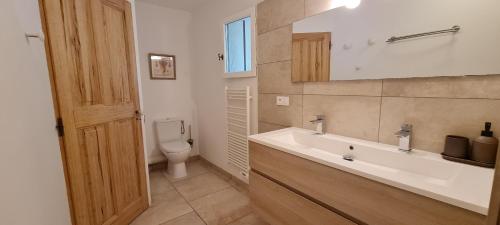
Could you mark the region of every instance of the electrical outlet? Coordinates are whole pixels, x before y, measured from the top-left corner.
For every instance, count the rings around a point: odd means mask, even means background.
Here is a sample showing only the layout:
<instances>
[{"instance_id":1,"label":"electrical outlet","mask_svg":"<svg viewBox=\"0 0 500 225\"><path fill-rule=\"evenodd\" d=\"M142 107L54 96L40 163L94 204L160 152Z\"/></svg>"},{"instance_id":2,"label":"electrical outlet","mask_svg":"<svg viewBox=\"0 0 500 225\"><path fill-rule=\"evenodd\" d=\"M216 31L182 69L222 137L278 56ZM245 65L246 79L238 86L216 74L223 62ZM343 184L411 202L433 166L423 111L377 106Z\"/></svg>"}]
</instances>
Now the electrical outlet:
<instances>
[{"instance_id":1,"label":"electrical outlet","mask_svg":"<svg viewBox=\"0 0 500 225\"><path fill-rule=\"evenodd\" d=\"M289 96L277 96L276 101L276 105L281 106L289 106Z\"/></svg>"}]
</instances>

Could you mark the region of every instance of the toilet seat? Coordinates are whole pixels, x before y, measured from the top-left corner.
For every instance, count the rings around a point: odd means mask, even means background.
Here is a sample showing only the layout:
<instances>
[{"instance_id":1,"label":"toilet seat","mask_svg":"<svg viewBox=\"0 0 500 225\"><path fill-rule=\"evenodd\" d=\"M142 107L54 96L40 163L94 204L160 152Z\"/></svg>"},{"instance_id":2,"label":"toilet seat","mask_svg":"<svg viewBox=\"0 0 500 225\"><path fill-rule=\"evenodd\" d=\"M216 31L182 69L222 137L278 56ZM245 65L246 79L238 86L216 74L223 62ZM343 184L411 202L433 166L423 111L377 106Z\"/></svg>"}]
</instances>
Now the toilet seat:
<instances>
[{"instance_id":1,"label":"toilet seat","mask_svg":"<svg viewBox=\"0 0 500 225\"><path fill-rule=\"evenodd\" d=\"M174 141L162 143L160 145L161 149L166 153L180 153L185 152L190 150L190 146L186 141L182 140L176 140Z\"/></svg>"}]
</instances>

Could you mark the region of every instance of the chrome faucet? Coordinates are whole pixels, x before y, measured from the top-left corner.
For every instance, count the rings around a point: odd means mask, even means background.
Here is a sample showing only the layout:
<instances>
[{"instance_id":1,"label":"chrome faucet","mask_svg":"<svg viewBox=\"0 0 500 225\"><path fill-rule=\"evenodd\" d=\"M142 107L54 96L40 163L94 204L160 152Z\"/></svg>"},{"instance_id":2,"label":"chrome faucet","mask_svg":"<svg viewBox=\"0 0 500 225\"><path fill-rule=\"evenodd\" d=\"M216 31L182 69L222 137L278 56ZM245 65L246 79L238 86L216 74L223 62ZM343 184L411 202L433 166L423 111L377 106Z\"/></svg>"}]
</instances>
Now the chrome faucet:
<instances>
[{"instance_id":1,"label":"chrome faucet","mask_svg":"<svg viewBox=\"0 0 500 225\"><path fill-rule=\"evenodd\" d=\"M323 115L316 115L316 119L311 121L310 122L316 125L315 134L320 135L322 135L326 133L326 127L325 116Z\"/></svg>"},{"instance_id":2,"label":"chrome faucet","mask_svg":"<svg viewBox=\"0 0 500 225\"><path fill-rule=\"evenodd\" d=\"M397 132L395 134L399 139L399 150L405 152L411 152L412 148L411 146L412 132L412 125L408 124L404 124L400 127L402 128Z\"/></svg>"}]
</instances>

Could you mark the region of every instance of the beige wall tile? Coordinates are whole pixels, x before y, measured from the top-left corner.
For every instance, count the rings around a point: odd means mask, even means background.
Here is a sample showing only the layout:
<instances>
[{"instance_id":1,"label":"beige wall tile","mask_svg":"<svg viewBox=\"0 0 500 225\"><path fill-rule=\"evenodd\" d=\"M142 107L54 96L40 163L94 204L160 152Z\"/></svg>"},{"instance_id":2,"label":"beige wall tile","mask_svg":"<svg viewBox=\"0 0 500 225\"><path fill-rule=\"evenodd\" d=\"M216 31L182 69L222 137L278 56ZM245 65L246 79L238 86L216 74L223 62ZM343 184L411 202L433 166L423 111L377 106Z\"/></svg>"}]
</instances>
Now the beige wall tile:
<instances>
[{"instance_id":1,"label":"beige wall tile","mask_svg":"<svg viewBox=\"0 0 500 225\"><path fill-rule=\"evenodd\" d=\"M318 14L326 11L331 9L331 1L333 0L305 0L305 15L306 17Z\"/></svg>"},{"instance_id":2,"label":"beige wall tile","mask_svg":"<svg viewBox=\"0 0 500 225\"><path fill-rule=\"evenodd\" d=\"M445 136L451 134L465 136L471 138L477 137L484 126L484 122L488 121L493 122L493 129L497 132L496 135L500 134L500 100L460 99L417 98L384 97L382 103L380 133L380 142L397 145L397 138L393 135L399 128L402 123L411 123L414 127L413 144L415 148L440 153L443 151Z\"/></svg>"},{"instance_id":3,"label":"beige wall tile","mask_svg":"<svg viewBox=\"0 0 500 225\"><path fill-rule=\"evenodd\" d=\"M304 18L304 0L266 0L257 6L257 26L258 34L273 30L280 27L291 24L294 21Z\"/></svg>"},{"instance_id":4,"label":"beige wall tile","mask_svg":"<svg viewBox=\"0 0 500 225\"><path fill-rule=\"evenodd\" d=\"M285 126L284 126L273 124L268 123L264 122L259 122L259 133L263 133L273 131L283 129L287 127Z\"/></svg>"},{"instance_id":5,"label":"beige wall tile","mask_svg":"<svg viewBox=\"0 0 500 225\"><path fill-rule=\"evenodd\" d=\"M274 62L291 60L291 54L292 32L292 26L287 26L258 36L257 45L257 60L258 64L261 64Z\"/></svg>"},{"instance_id":6,"label":"beige wall tile","mask_svg":"<svg viewBox=\"0 0 500 225\"><path fill-rule=\"evenodd\" d=\"M485 121L490 121L499 126L498 133L500 133L500 117L496 115L500 108L500 101L485 99L500 99L500 75L482 76L395 79L380 80L342 81L319 83L291 84L290 80L291 72L291 22L329 10L330 0L267 0L258 5L257 20L258 31L257 56L259 67L259 132L265 132L291 126L303 126L307 128L313 128L307 121L311 120L315 114L323 114L327 115L328 132L396 145L397 141L393 134L403 122L409 122L415 125L414 144L416 148L441 153L446 134L455 134L474 138L478 135ZM275 106L277 93L289 94L291 103L290 107Z\"/></svg>"},{"instance_id":7,"label":"beige wall tile","mask_svg":"<svg viewBox=\"0 0 500 225\"><path fill-rule=\"evenodd\" d=\"M304 84L304 94L332 95L342 95L365 96L381 96L382 90L382 80L358 80L354 81L333 81L329 82L307 83Z\"/></svg>"},{"instance_id":8,"label":"beige wall tile","mask_svg":"<svg viewBox=\"0 0 500 225\"><path fill-rule=\"evenodd\" d=\"M435 97L458 98L479 98L500 99L500 75L492 75L490 76L477 76L455 77L414 78L406 79L392 79L384 80L383 91L384 96L424 97Z\"/></svg>"},{"instance_id":9,"label":"beige wall tile","mask_svg":"<svg viewBox=\"0 0 500 225\"><path fill-rule=\"evenodd\" d=\"M258 66L258 77L259 93L269 93L292 94L302 94L303 90L303 83L291 83L291 61L286 61L284 62L279 62L275 63L263 64Z\"/></svg>"},{"instance_id":10,"label":"beige wall tile","mask_svg":"<svg viewBox=\"0 0 500 225\"><path fill-rule=\"evenodd\" d=\"M289 96L290 100L290 106L276 106L276 100L277 94L259 94L259 121L278 125L287 126L293 126L298 127L302 126L302 95L283 95L285 96Z\"/></svg>"},{"instance_id":11,"label":"beige wall tile","mask_svg":"<svg viewBox=\"0 0 500 225\"><path fill-rule=\"evenodd\" d=\"M351 137L374 141L378 140L379 117L380 109L380 97L348 96L333 96L311 95L304 95L304 120L303 127L309 129L314 129L314 125L308 122L314 119L316 115L326 115L327 131L330 133Z\"/></svg>"}]
</instances>

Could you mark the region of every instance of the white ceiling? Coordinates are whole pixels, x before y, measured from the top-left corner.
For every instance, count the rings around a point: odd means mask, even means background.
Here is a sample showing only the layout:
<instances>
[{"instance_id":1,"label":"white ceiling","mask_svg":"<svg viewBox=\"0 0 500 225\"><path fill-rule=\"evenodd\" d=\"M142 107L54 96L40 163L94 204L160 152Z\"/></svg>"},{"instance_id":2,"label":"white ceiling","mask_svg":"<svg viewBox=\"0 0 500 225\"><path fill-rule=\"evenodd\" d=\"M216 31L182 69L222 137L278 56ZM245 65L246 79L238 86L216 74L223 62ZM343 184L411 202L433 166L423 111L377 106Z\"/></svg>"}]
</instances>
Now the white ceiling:
<instances>
[{"instance_id":1,"label":"white ceiling","mask_svg":"<svg viewBox=\"0 0 500 225\"><path fill-rule=\"evenodd\" d=\"M175 9L179 9L189 11L191 11L197 8L199 6L210 0L138 0L138 1L151 3L157 5Z\"/></svg>"}]
</instances>

